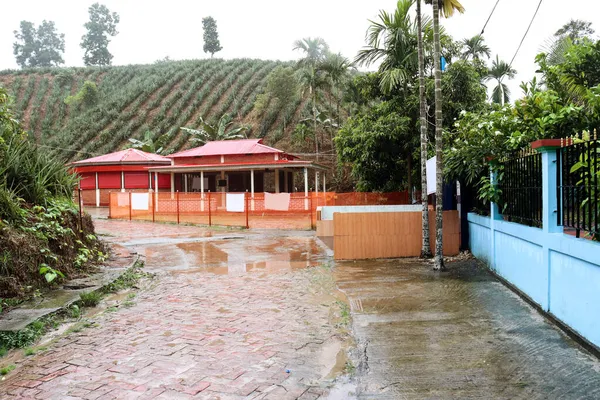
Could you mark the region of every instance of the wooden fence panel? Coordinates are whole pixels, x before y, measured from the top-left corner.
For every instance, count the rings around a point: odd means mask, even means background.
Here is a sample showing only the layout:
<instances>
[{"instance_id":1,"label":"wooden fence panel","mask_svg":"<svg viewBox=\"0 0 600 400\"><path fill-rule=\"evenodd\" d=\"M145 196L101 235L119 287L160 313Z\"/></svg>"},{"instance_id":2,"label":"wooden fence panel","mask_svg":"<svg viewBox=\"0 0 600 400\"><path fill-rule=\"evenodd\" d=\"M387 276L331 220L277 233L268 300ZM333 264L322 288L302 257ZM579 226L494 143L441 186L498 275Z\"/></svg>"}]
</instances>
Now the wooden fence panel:
<instances>
[{"instance_id":1,"label":"wooden fence panel","mask_svg":"<svg viewBox=\"0 0 600 400\"><path fill-rule=\"evenodd\" d=\"M334 213L334 259L359 259L376 258L415 257L420 255L422 238L421 231L421 212L391 212L389 213ZM444 211L444 255L455 255L459 253L460 235L460 224L457 211ZM435 213L430 211L430 232L432 251L434 247L435 237Z\"/></svg>"}]
</instances>

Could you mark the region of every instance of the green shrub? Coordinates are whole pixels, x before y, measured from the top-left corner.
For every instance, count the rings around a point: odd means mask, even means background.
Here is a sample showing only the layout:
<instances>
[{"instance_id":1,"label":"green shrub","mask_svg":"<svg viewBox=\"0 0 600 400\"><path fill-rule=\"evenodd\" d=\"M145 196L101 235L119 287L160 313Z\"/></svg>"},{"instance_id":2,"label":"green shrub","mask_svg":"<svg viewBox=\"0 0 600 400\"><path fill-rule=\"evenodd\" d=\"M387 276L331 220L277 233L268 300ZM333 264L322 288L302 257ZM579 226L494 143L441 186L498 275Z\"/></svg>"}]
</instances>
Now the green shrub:
<instances>
[{"instance_id":1,"label":"green shrub","mask_svg":"<svg viewBox=\"0 0 600 400\"><path fill-rule=\"evenodd\" d=\"M97 306L100 302L102 298L101 292L97 291L93 291L91 292L81 293L80 296L80 304L85 307L93 307Z\"/></svg>"}]
</instances>

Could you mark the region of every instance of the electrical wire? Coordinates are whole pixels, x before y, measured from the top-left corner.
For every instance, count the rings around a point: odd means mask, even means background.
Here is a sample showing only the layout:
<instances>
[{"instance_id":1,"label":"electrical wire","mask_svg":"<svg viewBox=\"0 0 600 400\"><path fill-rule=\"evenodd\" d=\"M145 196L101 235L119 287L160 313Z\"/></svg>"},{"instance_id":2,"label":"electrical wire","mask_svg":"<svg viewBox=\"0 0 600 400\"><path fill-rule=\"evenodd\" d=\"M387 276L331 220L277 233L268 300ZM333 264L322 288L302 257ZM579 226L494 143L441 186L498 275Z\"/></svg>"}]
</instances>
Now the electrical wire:
<instances>
[{"instance_id":1,"label":"electrical wire","mask_svg":"<svg viewBox=\"0 0 600 400\"><path fill-rule=\"evenodd\" d=\"M486 28L500 0L497 0L491 12L482 29L480 35L483 35Z\"/></svg>"},{"instance_id":2,"label":"electrical wire","mask_svg":"<svg viewBox=\"0 0 600 400\"><path fill-rule=\"evenodd\" d=\"M537 15L543 0L540 0L532 18L520 42L518 47L509 64L508 70L509 68L509 71L511 67L523 43L535 19ZM504 77L505 75L501 77L500 82L501 84Z\"/></svg>"},{"instance_id":3,"label":"electrical wire","mask_svg":"<svg viewBox=\"0 0 600 400\"><path fill-rule=\"evenodd\" d=\"M56 147L47 145L40 144L36 144L37 147L44 147L57 150L61 150L67 152L73 152L87 154L97 156L102 154L99 153L95 153L78 150L73 149L69 149L60 147Z\"/></svg>"}]
</instances>

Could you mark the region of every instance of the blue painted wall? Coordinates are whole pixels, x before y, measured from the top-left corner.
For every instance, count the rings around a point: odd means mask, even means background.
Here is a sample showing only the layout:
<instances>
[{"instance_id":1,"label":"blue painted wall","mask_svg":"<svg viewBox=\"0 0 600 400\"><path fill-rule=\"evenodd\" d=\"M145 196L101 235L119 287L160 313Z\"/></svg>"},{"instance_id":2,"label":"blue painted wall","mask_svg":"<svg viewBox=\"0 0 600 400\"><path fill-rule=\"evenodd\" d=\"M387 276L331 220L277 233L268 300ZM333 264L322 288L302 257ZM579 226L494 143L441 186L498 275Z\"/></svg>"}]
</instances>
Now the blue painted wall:
<instances>
[{"instance_id":1,"label":"blue painted wall","mask_svg":"<svg viewBox=\"0 0 600 400\"><path fill-rule=\"evenodd\" d=\"M586 239L578 239L560 232L554 232L481 216L474 214L468 214L471 252L478 258L486 262L491 269L511 283L528 296L542 308L567 325L594 345L600 348L600 244Z\"/></svg>"}]
</instances>

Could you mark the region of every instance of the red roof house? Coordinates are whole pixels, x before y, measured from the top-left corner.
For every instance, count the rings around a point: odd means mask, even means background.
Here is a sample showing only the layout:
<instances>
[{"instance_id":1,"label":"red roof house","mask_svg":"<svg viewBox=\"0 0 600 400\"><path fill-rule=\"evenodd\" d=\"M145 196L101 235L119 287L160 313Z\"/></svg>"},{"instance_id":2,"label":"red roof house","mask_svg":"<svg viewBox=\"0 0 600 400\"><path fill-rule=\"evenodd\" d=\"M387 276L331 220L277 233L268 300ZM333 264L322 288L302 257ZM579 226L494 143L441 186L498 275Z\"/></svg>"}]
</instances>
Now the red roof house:
<instances>
[{"instance_id":1,"label":"red roof house","mask_svg":"<svg viewBox=\"0 0 600 400\"><path fill-rule=\"evenodd\" d=\"M128 149L71 163L71 169L81 177L80 184L84 205L106 206L109 202L109 193L113 191L146 191L153 190L156 183L151 178L148 168L153 166L170 165L173 161L169 158L135 149ZM166 190L170 189L170 176L159 177L158 187Z\"/></svg>"},{"instance_id":2,"label":"red roof house","mask_svg":"<svg viewBox=\"0 0 600 400\"><path fill-rule=\"evenodd\" d=\"M133 149L129 149L72 163L73 170L81 176L81 189L89 193L84 193L84 204L108 205L110 191L143 191L218 192L272 192L276 193L285 192L304 191L308 196L308 172L312 169L315 173L315 190L319 185L318 171L324 170L324 167L310 161L305 161L283 151L263 144L261 139L245 139L241 140L217 141L209 142L202 146L172 154L165 157ZM294 185L295 175L300 175L303 181L299 188ZM322 188L325 186L325 178L323 174Z\"/></svg>"},{"instance_id":3,"label":"red roof house","mask_svg":"<svg viewBox=\"0 0 600 400\"><path fill-rule=\"evenodd\" d=\"M324 167L309 161L304 161L295 156L278 149L264 145L261 139L245 139L241 140L216 141L209 142L202 146L177 153L168 156L172 161L172 165L153 166L147 169L160 177L161 174L170 174L172 181L172 190L178 190L184 192L194 191L229 192L294 192L296 188L294 184L294 172L303 172L305 179L303 190L308 192L307 170L324 170Z\"/></svg>"}]
</instances>

